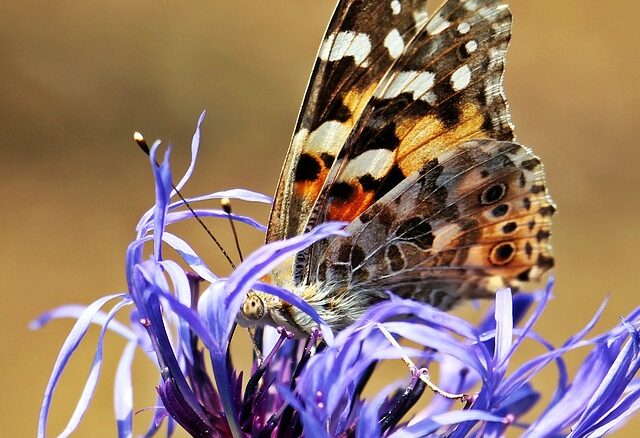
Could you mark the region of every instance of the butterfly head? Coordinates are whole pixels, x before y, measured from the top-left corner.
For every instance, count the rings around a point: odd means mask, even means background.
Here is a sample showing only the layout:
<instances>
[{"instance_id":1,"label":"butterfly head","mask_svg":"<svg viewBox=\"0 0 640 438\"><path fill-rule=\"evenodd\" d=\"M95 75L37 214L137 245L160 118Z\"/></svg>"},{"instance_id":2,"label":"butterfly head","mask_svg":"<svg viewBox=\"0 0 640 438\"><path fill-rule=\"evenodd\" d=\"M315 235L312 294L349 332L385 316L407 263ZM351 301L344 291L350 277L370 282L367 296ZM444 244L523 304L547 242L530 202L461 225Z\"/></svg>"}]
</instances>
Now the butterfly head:
<instances>
[{"instance_id":1,"label":"butterfly head","mask_svg":"<svg viewBox=\"0 0 640 438\"><path fill-rule=\"evenodd\" d=\"M248 293L237 316L236 320L238 324L244 327L254 327L271 326L275 328L281 327L300 338L305 337L309 331L311 327L318 325L307 315L288 303L278 298L268 294L253 291Z\"/></svg>"},{"instance_id":2,"label":"butterfly head","mask_svg":"<svg viewBox=\"0 0 640 438\"><path fill-rule=\"evenodd\" d=\"M241 310L241 314L242 318L246 320L250 324L259 324L264 317L267 312L267 306L265 301L259 294L254 292L249 292L242 306Z\"/></svg>"}]
</instances>

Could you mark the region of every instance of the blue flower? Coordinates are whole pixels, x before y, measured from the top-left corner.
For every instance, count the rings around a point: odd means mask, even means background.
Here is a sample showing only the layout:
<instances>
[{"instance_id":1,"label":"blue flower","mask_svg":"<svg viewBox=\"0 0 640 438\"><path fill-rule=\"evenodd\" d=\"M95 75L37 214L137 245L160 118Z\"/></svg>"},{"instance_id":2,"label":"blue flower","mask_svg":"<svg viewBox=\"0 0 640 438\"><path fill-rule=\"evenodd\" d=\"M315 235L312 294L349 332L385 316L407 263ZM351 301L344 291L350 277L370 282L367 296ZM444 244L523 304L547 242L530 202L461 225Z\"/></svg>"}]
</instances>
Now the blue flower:
<instances>
[{"instance_id":1,"label":"blue flower","mask_svg":"<svg viewBox=\"0 0 640 438\"><path fill-rule=\"evenodd\" d=\"M100 375L103 339L109 330L127 339L114 382L116 424L119 437L132 437L133 411L132 362L138 349L158 366L157 409L145 436L153 436L165 420L170 434L178 426L197 437L233 437L288 436L326 437L501 436L513 428L524 436L601 436L620 427L640 406L640 335L636 327L640 318L640 308L633 311L619 325L600 335L587 337L605 308L603 304L589 324L556 348L533 331L548 304L553 282L541 293L512 295L508 289L498 290L495 302L478 325L420 303L393 297L370 308L359 321L334 335L311 306L294 293L263 282L263 276L284 260L321 239L343 234L344 223L324 223L302 236L265 245L250 255L226 278L217 277L185 241L166 230L168 225L194 217L192 212L180 209L185 201L171 201L187 182L195 168L203 114L198 122L192 143L192 163L175 187L169 165L170 147L158 161L158 142L148 151L156 189L156 204L142 216L126 255L127 291L103 297L88 306L63 306L48 312L31 323L36 329L57 318L73 318L77 320L61 349L45 392L39 419L38 436L44 437L52 398L62 372L92 323L102 326L89 374L73 415L60 436L68 436L76 429L88 407ZM297 340L284 329L264 328L264 360L256 362L248 379L234 368L230 342L236 330L235 318L250 289L281 297L310 315L319 325L307 340ZM362 394L378 363L388 360L403 361L408 369L406 382L390 382L378 395L366 399ZM557 389L541 413L528 424L522 418L542 400L535 388L535 377L548 365L557 367ZM187 199L192 206L206 200L228 198L269 204L270 197L245 190L230 190ZM539 343L547 352L516 366L511 360L524 341ZM578 348L590 349L588 355L571 381L563 356ZM429 388L439 392L425 408L408 418L407 413ZM193 208L198 217L228 218L229 214L220 210ZM231 213L232 219L263 231L266 227L250 218ZM431 363L439 363L440 375L436 387L427 374ZM130 309L128 326L113 318L123 308ZM180 263L165 256L169 247L179 256ZM145 258L142 251L151 245L152 257ZM412 341L412 348L403 346L402 340ZM213 376L208 373L207 360L212 364ZM114 302L107 312L101 308Z\"/></svg>"}]
</instances>

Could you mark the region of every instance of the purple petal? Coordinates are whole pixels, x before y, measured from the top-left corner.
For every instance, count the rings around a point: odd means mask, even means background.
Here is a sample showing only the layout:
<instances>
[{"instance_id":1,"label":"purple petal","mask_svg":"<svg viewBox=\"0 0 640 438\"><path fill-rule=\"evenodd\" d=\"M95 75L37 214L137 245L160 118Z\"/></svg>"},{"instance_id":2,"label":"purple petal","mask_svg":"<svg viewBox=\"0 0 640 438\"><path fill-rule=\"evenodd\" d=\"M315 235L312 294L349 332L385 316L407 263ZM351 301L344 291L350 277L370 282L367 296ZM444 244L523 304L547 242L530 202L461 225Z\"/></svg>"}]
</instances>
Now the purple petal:
<instances>
[{"instance_id":1,"label":"purple petal","mask_svg":"<svg viewBox=\"0 0 640 438\"><path fill-rule=\"evenodd\" d=\"M619 353L608 372L602 381L585 408L583 414L576 424L572 429L573 436L579 436L581 432L585 431L597 422L598 418L603 416L607 411L613 407L629 383L640 367L640 333L632 326L628 325L630 338Z\"/></svg>"},{"instance_id":2,"label":"purple petal","mask_svg":"<svg viewBox=\"0 0 640 438\"><path fill-rule=\"evenodd\" d=\"M408 426L390 435L390 438L411 438L419 436L426 436L437 431L441 427L445 425L450 425L457 424L469 421L474 421L497 422L506 423L506 419L491 414L487 412L475 410L460 410L436 415L430 418Z\"/></svg>"},{"instance_id":3,"label":"purple petal","mask_svg":"<svg viewBox=\"0 0 640 438\"><path fill-rule=\"evenodd\" d=\"M161 262L162 265L172 281L177 299L187 307L192 307L191 298L191 287L188 279L185 273L177 263L169 260ZM190 347L191 341L191 336L189 326L186 321L175 314L172 314L174 325L178 327L180 342L178 346L178 351L186 356L189 363L193 363L193 358Z\"/></svg>"},{"instance_id":4,"label":"purple petal","mask_svg":"<svg viewBox=\"0 0 640 438\"><path fill-rule=\"evenodd\" d=\"M41 407L38 424L38 438L44 438L46 430L47 419L52 397L60 377L68 361L84 337L93 318L100 308L109 301L116 298L125 298L126 294L115 294L100 298L88 306L74 325L66 339L58 355L51 375L46 387L43 401Z\"/></svg>"},{"instance_id":5,"label":"purple petal","mask_svg":"<svg viewBox=\"0 0 640 438\"><path fill-rule=\"evenodd\" d=\"M124 300L115 305L108 313L107 320L101 330L98 340L96 350L89 374L84 386L83 390L72 416L64 430L60 433L59 437L67 437L76 429L87 409L95 391L99 377L102 363L104 338L109 324L119 310L125 306L130 305L132 301Z\"/></svg>"},{"instance_id":6,"label":"purple petal","mask_svg":"<svg viewBox=\"0 0 640 438\"><path fill-rule=\"evenodd\" d=\"M208 418L195 396L186 379L173 349L172 343L166 331L160 300L160 296L170 303L175 312L176 303L183 308L186 308L166 291L166 281L161 265L151 260L134 266L131 276L131 294L140 313L141 318L147 320L146 327L158 357L159 362L164 374L171 376L182 393L182 396L203 422L208 423ZM194 325L190 319L189 324ZM188 309L192 315L193 311Z\"/></svg>"},{"instance_id":7,"label":"purple petal","mask_svg":"<svg viewBox=\"0 0 640 438\"><path fill-rule=\"evenodd\" d=\"M496 324L496 348L494 354L494 363L498 368L497 372L504 373L508 363L507 359L513 342L513 322L511 292L509 289L499 289L496 294L495 314Z\"/></svg>"},{"instance_id":8,"label":"purple petal","mask_svg":"<svg viewBox=\"0 0 640 438\"><path fill-rule=\"evenodd\" d=\"M398 383L393 383L384 388L376 396L372 401L366 402L360 411L360 415L357 421L355 430L356 434L356 438L366 438L381 437L381 431L379 422L380 418L380 410L387 397L398 388Z\"/></svg>"},{"instance_id":9,"label":"purple petal","mask_svg":"<svg viewBox=\"0 0 640 438\"><path fill-rule=\"evenodd\" d=\"M76 305L70 304L57 307L42 314L28 324L31 330L38 330L53 320L66 318L79 319L88 306L84 305ZM135 341L138 339L136 334L130 329L120 322L116 320L112 320L108 326L108 329L121 336L129 341ZM107 318L107 314L99 310L90 322L104 327ZM124 296L123 292L121 295Z\"/></svg>"},{"instance_id":10,"label":"purple petal","mask_svg":"<svg viewBox=\"0 0 640 438\"><path fill-rule=\"evenodd\" d=\"M545 410L529 428L526 433L531 436L548 435L562 431L571 425L579 416L591 395L608 370L613 360L601 351L604 345L598 347L588 355L580 367L571 385L561 391L556 392L557 396L549 404Z\"/></svg>"},{"instance_id":11,"label":"purple petal","mask_svg":"<svg viewBox=\"0 0 640 438\"><path fill-rule=\"evenodd\" d=\"M135 353L137 346L137 342L129 342L125 348L118 364L114 382L114 409L118 433L118 438L128 438L132 437L133 393L131 374L131 369Z\"/></svg>"},{"instance_id":12,"label":"purple petal","mask_svg":"<svg viewBox=\"0 0 640 438\"><path fill-rule=\"evenodd\" d=\"M262 232L266 232L267 227L251 218L246 216L239 215L232 213L227 213L221 210L212 210L194 209L194 211L200 218L209 217L227 219L230 217L234 221L246 224ZM187 210L188 211L181 211L167 214L167 224L173 224L184 220L193 219L194 216L192 212Z\"/></svg>"},{"instance_id":13,"label":"purple petal","mask_svg":"<svg viewBox=\"0 0 640 438\"><path fill-rule=\"evenodd\" d=\"M305 436L316 438L322 438L324 437L329 438L329 434L323 426L313 415L309 413L294 394L286 386L278 387L278 391L287 403L291 405L301 416L304 427Z\"/></svg>"},{"instance_id":14,"label":"purple petal","mask_svg":"<svg viewBox=\"0 0 640 438\"><path fill-rule=\"evenodd\" d=\"M201 415L193 409L193 405L185 398L185 394L173 378L169 378L157 387L158 392L167 411L171 413L172 417L191 435L195 437L205 437L212 436L212 425L207 421L205 421Z\"/></svg>"},{"instance_id":15,"label":"purple petal","mask_svg":"<svg viewBox=\"0 0 640 438\"><path fill-rule=\"evenodd\" d=\"M173 234L164 231L163 236L163 240L174 249L189 266L192 269L203 279L209 282L214 282L218 280L217 276L208 268L206 264L186 242Z\"/></svg>"},{"instance_id":16,"label":"purple petal","mask_svg":"<svg viewBox=\"0 0 640 438\"><path fill-rule=\"evenodd\" d=\"M196 202L200 201L225 198L259 203L271 204L273 200L270 196L249 190L243 189L229 189L231 190L220 191L209 194L186 199L190 202Z\"/></svg>"},{"instance_id":17,"label":"purple petal","mask_svg":"<svg viewBox=\"0 0 640 438\"><path fill-rule=\"evenodd\" d=\"M192 175L195 168L197 158L199 149L200 137L200 129L206 115L206 110L201 113L201 114L198 120L194 134L192 138L191 145L191 159L190 164L187 170L184 175L176 186L176 190L172 190L171 197L184 186L188 181Z\"/></svg>"},{"instance_id":18,"label":"purple petal","mask_svg":"<svg viewBox=\"0 0 640 438\"><path fill-rule=\"evenodd\" d=\"M150 160L155 179L156 199L154 221L154 256L156 260L162 260L162 234L164 230L166 217L172 186L171 172L169 163L170 147L166 150L163 162L157 165L156 156L159 144L154 144L151 149L150 154Z\"/></svg>"},{"instance_id":19,"label":"purple petal","mask_svg":"<svg viewBox=\"0 0 640 438\"><path fill-rule=\"evenodd\" d=\"M528 333L541 316L551 296L554 281L551 277L546 286L545 293L541 295L541 299L533 313L522 329L522 335L517 338L513 342L511 347L508 351L507 355L504 360L507 361L515 352L519 347L522 342L527 336Z\"/></svg>"},{"instance_id":20,"label":"purple petal","mask_svg":"<svg viewBox=\"0 0 640 438\"><path fill-rule=\"evenodd\" d=\"M640 389L636 389L635 391L622 399L598 424L598 428L592 428L588 435L590 437L599 437L609 432L613 432L619 427L623 425L633 415L640 409Z\"/></svg>"}]
</instances>

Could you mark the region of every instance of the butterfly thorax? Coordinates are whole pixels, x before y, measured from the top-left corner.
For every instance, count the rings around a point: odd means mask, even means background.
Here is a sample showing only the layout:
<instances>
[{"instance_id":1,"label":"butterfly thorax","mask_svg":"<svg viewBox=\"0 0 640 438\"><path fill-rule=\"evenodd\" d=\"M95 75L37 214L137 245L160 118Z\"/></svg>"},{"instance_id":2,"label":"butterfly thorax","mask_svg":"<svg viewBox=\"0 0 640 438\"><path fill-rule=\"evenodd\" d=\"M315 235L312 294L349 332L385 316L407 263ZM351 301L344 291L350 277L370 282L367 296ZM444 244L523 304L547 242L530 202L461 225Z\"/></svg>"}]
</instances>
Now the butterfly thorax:
<instances>
[{"instance_id":1,"label":"butterfly thorax","mask_svg":"<svg viewBox=\"0 0 640 438\"><path fill-rule=\"evenodd\" d=\"M339 331L356 321L373 304L387 298L388 294L384 292L356 291L346 282L327 281L321 282L317 281L296 285L292 276L276 270L271 276L271 282L276 286L287 289L299 296L310 306L314 309L323 321L335 331ZM237 320L240 325L247 327L255 327L268 325L275 327L283 327L298 337L306 337L318 324L310 315L293 305L275 296L265 293L252 291L247 296Z\"/></svg>"}]
</instances>

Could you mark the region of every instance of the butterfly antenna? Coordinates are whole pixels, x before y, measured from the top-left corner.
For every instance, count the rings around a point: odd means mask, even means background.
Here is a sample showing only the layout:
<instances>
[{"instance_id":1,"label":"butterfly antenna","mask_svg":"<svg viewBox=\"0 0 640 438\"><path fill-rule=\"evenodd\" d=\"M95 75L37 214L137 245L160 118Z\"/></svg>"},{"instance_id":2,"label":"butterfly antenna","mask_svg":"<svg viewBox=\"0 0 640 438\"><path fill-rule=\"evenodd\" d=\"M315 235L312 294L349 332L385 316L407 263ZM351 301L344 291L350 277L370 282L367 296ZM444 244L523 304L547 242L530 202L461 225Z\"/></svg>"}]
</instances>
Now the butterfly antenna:
<instances>
[{"instance_id":1,"label":"butterfly antenna","mask_svg":"<svg viewBox=\"0 0 640 438\"><path fill-rule=\"evenodd\" d=\"M232 213L231 203L229 198L221 198L221 204L223 211L227 214L228 218L232 231L237 251L241 262L243 261L243 257L239 242L238 235L236 231L235 225L231 215Z\"/></svg>"},{"instance_id":2,"label":"butterfly antenna","mask_svg":"<svg viewBox=\"0 0 640 438\"><path fill-rule=\"evenodd\" d=\"M216 245L233 269L237 267L230 257L221 244L191 206L189 202L184 198L180 192L172 182L172 187L180 199L187 208ZM148 156L150 155L150 149L146 141L140 132L136 131L133 136L133 139L143 152ZM159 162L155 161L156 166L159 166ZM236 245L237 243L237 237L236 239ZM235 230L234 235L235 237Z\"/></svg>"}]
</instances>

